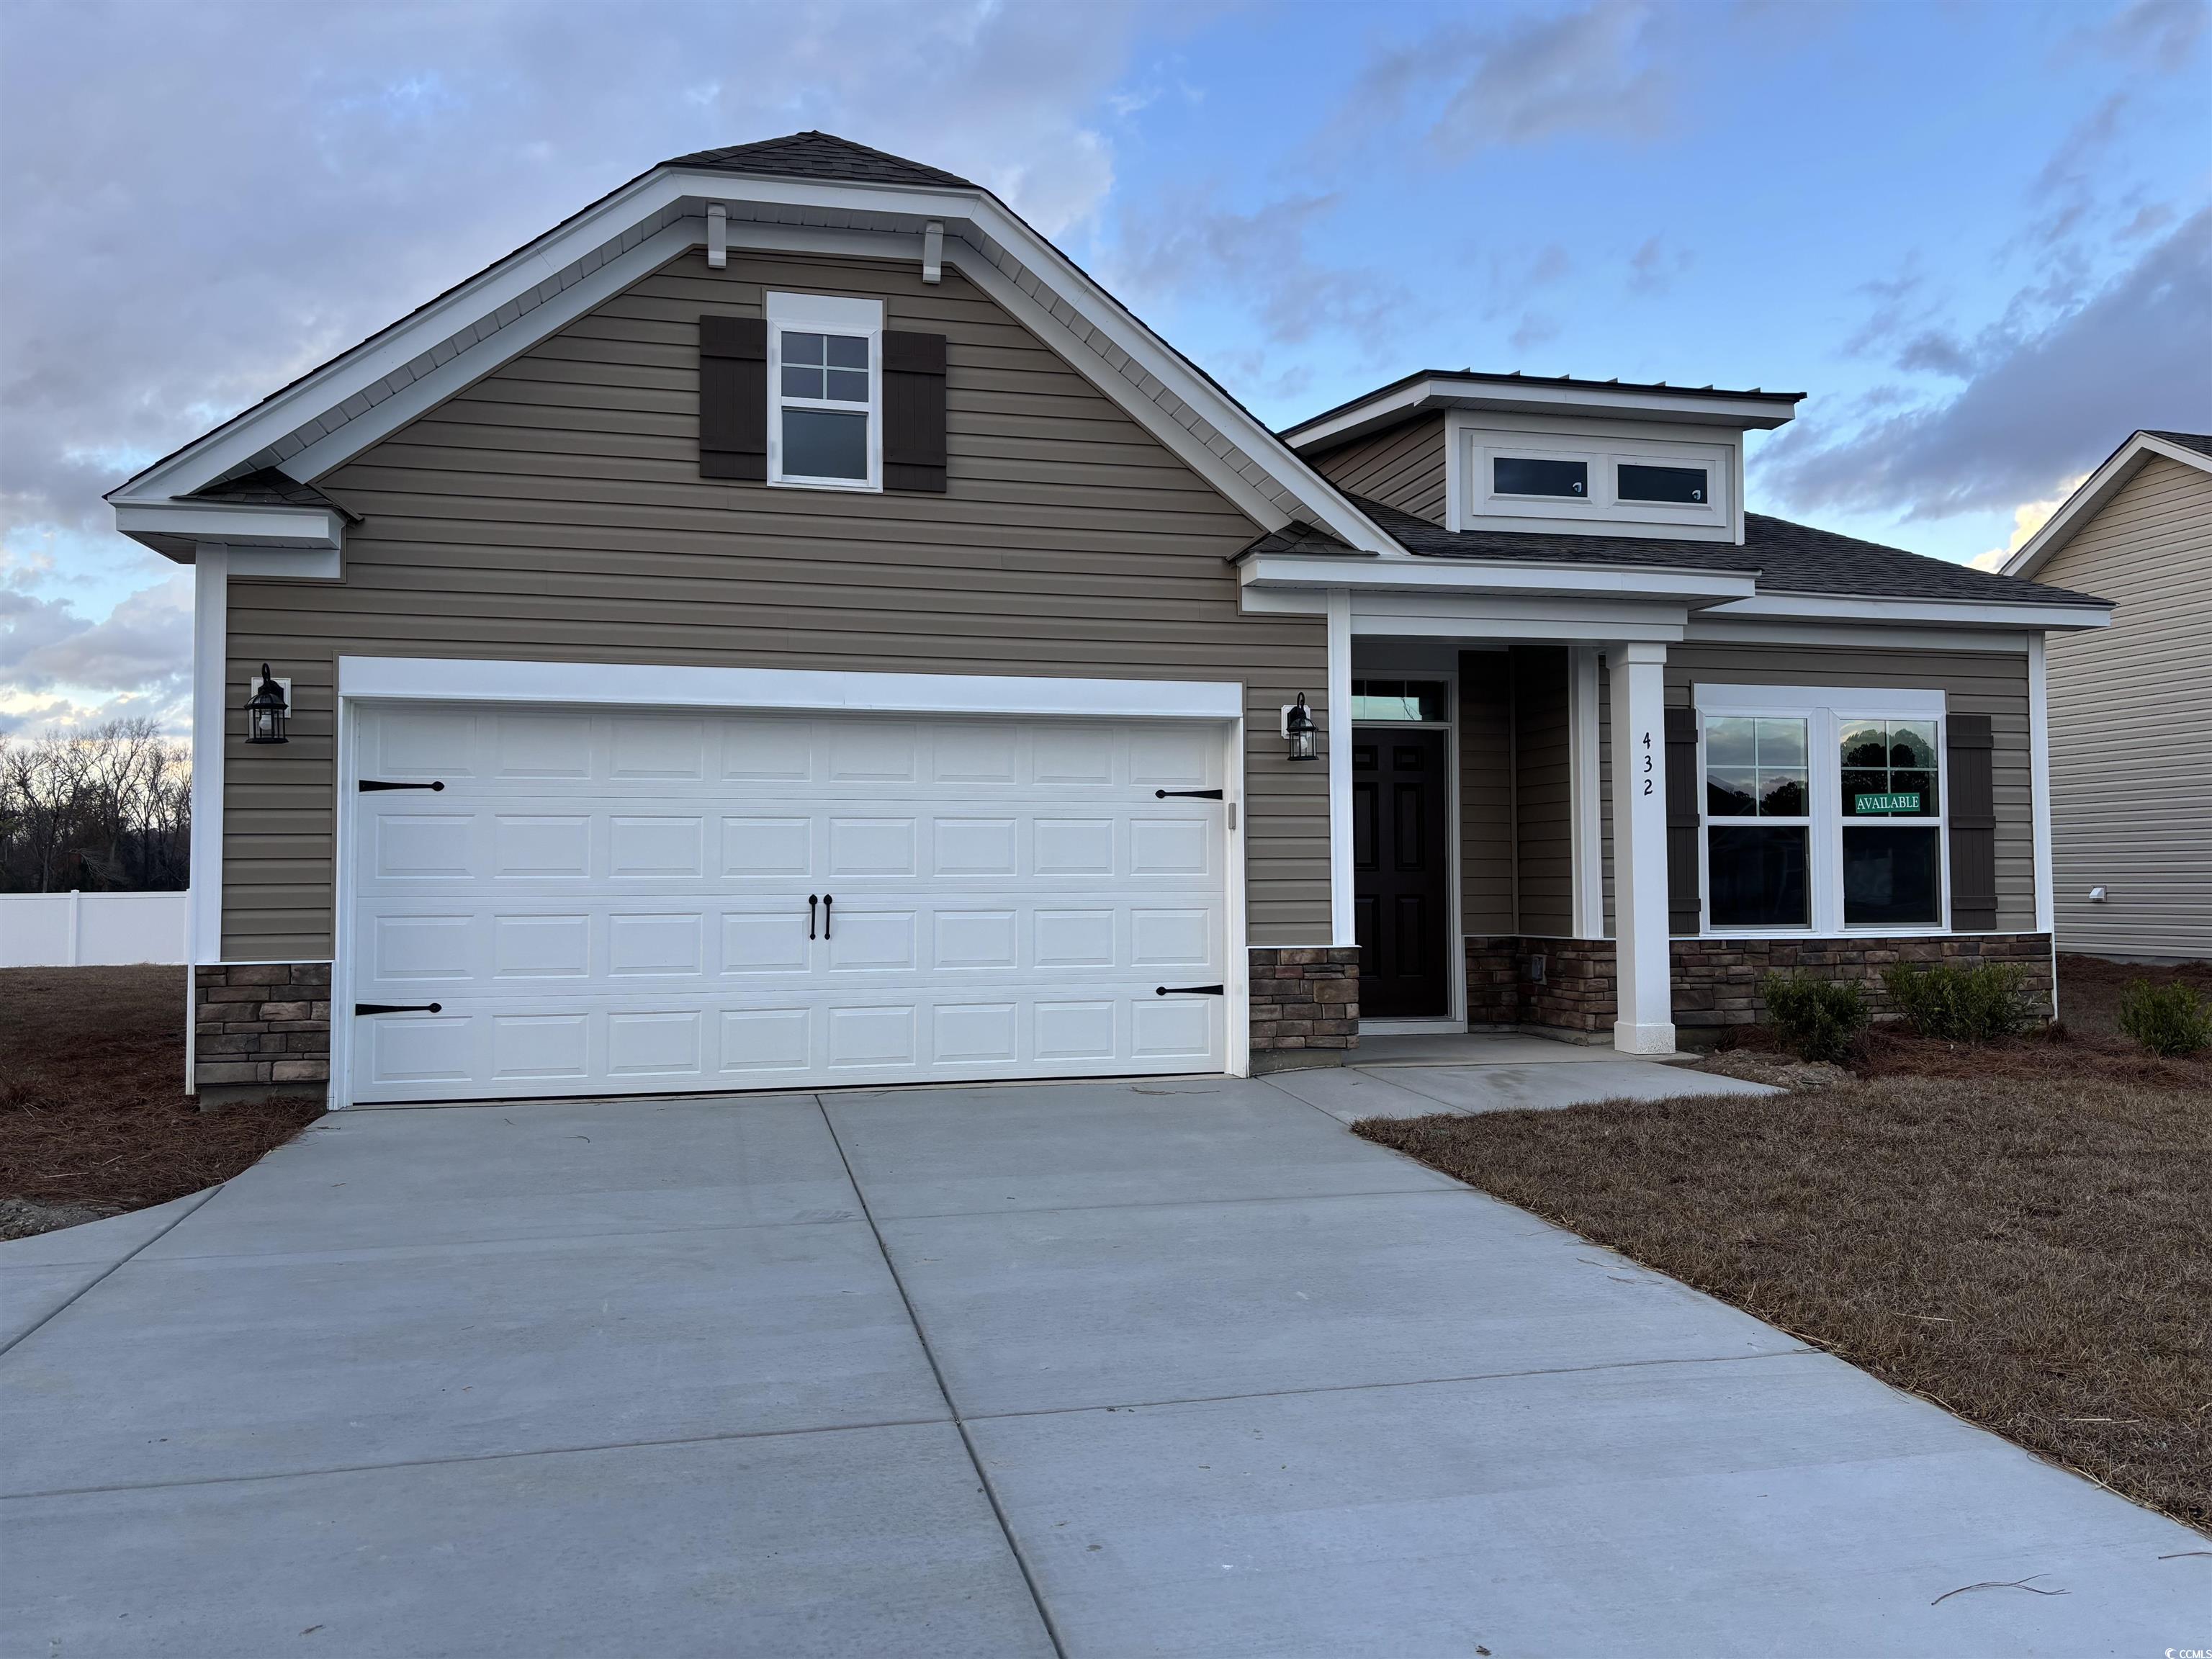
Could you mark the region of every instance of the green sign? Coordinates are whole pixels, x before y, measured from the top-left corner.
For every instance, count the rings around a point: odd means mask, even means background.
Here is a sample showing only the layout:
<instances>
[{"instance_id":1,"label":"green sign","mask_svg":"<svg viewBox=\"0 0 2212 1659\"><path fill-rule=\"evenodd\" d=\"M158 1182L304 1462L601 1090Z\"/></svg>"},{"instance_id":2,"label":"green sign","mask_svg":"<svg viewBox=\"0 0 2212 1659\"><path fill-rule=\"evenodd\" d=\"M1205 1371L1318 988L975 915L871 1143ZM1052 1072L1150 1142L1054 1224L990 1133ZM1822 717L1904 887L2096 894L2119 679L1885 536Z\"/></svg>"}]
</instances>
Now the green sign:
<instances>
[{"instance_id":1,"label":"green sign","mask_svg":"<svg viewBox=\"0 0 2212 1659\"><path fill-rule=\"evenodd\" d=\"M1918 815L1922 812L1920 792L1911 792L1883 793L1861 793L1855 795L1855 811L1858 814L1895 814Z\"/></svg>"}]
</instances>

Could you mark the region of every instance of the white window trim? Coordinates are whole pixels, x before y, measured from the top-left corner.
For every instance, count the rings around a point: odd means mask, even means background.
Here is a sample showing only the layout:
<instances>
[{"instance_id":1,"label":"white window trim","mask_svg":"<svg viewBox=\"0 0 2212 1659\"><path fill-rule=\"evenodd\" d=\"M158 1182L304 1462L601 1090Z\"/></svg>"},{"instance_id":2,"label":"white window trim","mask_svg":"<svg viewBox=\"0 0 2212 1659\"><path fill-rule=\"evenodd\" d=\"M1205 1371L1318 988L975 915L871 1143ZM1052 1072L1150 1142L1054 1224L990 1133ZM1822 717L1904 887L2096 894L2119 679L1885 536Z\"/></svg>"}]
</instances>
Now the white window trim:
<instances>
[{"instance_id":1,"label":"white window trim","mask_svg":"<svg viewBox=\"0 0 2212 1659\"><path fill-rule=\"evenodd\" d=\"M1943 691L1890 688L1796 687L1699 684L1693 687L1693 706L1698 716L1698 775L1700 937L1722 939L1948 936L1951 890L1948 814L1952 787L1948 762L1947 704ZM1724 928L1711 924L1704 719L1711 714L1808 720L1808 872L1810 923L1802 927ZM1936 725L1938 812L1926 817L1862 821L1935 829L1938 849L1938 920L1932 924L1846 926L1844 918L1842 839L1846 823L1841 810L1841 769L1836 759L1843 723L1869 719L1928 720ZM1796 817L1774 820L1778 827L1801 823Z\"/></svg>"},{"instance_id":2,"label":"white window trim","mask_svg":"<svg viewBox=\"0 0 2212 1659\"><path fill-rule=\"evenodd\" d=\"M764 297L768 338L768 482L771 486L879 493L882 489L882 343L884 309L881 301L828 295L769 291ZM781 388L781 341L786 330L865 337L868 343L869 398L865 409L867 424L866 477L859 480L787 474L782 465L782 412L786 408L816 409L848 414L860 411L860 406L848 403L784 397Z\"/></svg>"},{"instance_id":3,"label":"white window trim","mask_svg":"<svg viewBox=\"0 0 2212 1659\"><path fill-rule=\"evenodd\" d=\"M1741 445L1679 435L1626 435L1542 426L1492 425L1464 415L1447 422L1449 528L1468 529L1500 520L1527 520L1530 529L1569 531L1589 526L1611 533L1663 537L1685 533L1694 539L1741 538ZM1587 495L1578 497L1499 493L1494 488L1494 463L1503 458L1585 462L1589 468ZM1623 463L1699 469L1705 472L1707 501L1696 504L1626 501L1620 497L1618 468Z\"/></svg>"}]
</instances>

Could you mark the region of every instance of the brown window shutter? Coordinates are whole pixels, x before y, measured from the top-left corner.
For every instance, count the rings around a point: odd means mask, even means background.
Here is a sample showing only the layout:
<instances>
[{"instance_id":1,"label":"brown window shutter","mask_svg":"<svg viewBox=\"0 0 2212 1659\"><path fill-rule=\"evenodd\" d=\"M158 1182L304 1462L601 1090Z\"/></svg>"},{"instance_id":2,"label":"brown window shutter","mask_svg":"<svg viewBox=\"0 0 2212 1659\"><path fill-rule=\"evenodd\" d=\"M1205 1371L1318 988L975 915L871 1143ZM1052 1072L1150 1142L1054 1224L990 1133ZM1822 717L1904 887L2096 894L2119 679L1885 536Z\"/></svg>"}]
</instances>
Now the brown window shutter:
<instances>
[{"instance_id":1,"label":"brown window shutter","mask_svg":"<svg viewBox=\"0 0 2212 1659\"><path fill-rule=\"evenodd\" d=\"M1702 915L1698 839L1701 822L1698 799L1698 714L1693 708L1668 708L1664 714L1668 908L1670 933L1695 936L1700 932Z\"/></svg>"},{"instance_id":2,"label":"brown window shutter","mask_svg":"<svg viewBox=\"0 0 2212 1659\"><path fill-rule=\"evenodd\" d=\"M1996 930L1997 906L1992 729L1989 715L1954 714L1947 720L1946 768L1948 774L1951 928L1957 932L1987 932Z\"/></svg>"},{"instance_id":3,"label":"brown window shutter","mask_svg":"<svg viewBox=\"0 0 2212 1659\"><path fill-rule=\"evenodd\" d=\"M767 476L767 325L763 319L703 315L700 318L700 471L702 477L765 483Z\"/></svg>"},{"instance_id":4,"label":"brown window shutter","mask_svg":"<svg viewBox=\"0 0 2212 1659\"><path fill-rule=\"evenodd\" d=\"M886 331L882 337L883 392L883 482L886 489L945 493L947 489L946 390L946 337L941 335Z\"/></svg>"}]
</instances>

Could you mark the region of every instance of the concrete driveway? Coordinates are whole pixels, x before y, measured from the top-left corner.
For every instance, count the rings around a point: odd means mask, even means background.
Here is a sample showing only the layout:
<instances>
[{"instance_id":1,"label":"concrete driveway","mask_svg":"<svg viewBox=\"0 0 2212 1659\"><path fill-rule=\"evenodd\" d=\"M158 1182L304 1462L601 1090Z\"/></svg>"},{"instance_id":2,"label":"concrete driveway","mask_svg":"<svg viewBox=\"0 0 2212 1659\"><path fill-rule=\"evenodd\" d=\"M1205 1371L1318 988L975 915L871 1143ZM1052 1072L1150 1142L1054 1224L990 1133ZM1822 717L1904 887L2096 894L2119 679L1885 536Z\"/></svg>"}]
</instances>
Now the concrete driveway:
<instances>
[{"instance_id":1,"label":"concrete driveway","mask_svg":"<svg viewBox=\"0 0 2212 1659\"><path fill-rule=\"evenodd\" d=\"M209 1197L0 1248L6 1306L2 1645L12 1656L359 1656L1331 1655L2140 1655L2212 1643L2212 1562L2205 1541L1719 1304L1345 1133L1339 1117L1617 1087L1595 1061L1532 1080L1445 1066L1220 1080L343 1112ZM1712 1086L1654 1066L1625 1079L1649 1089Z\"/></svg>"}]
</instances>

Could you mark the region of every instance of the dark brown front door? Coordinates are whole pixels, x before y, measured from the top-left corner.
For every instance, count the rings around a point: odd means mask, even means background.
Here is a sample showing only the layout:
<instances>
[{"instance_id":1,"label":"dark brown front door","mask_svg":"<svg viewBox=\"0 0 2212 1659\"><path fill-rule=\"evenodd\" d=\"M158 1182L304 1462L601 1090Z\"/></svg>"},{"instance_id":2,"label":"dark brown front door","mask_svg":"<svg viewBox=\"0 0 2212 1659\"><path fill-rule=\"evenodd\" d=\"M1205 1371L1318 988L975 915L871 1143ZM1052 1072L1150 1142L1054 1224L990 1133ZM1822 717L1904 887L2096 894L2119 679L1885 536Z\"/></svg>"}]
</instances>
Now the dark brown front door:
<instances>
[{"instance_id":1,"label":"dark brown front door","mask_svg":"<svg viewBox=\"0 0 2212 1659\"><path fill-rule=\"evenodd\" d=\"M1364 1018L1440 1016L1449 1013L1448 769L1445 732L1431 728L1355 727L1352 779L1357 945L1360 950L1359 1013Z\"/></svg>"}]
</instances>

